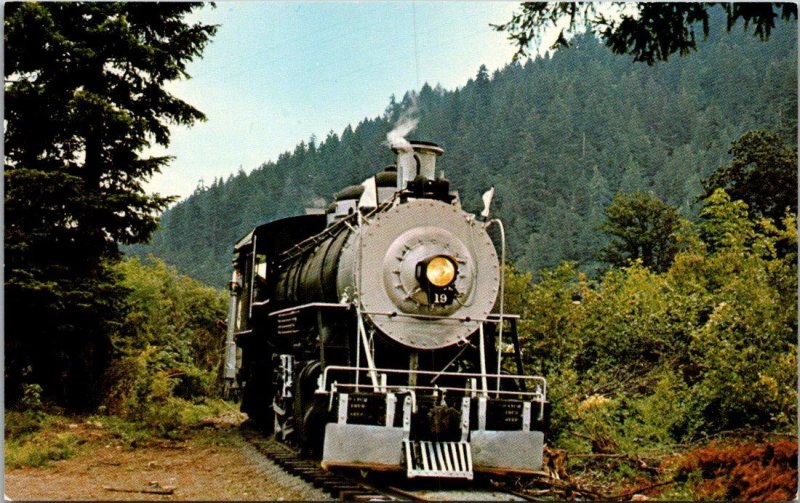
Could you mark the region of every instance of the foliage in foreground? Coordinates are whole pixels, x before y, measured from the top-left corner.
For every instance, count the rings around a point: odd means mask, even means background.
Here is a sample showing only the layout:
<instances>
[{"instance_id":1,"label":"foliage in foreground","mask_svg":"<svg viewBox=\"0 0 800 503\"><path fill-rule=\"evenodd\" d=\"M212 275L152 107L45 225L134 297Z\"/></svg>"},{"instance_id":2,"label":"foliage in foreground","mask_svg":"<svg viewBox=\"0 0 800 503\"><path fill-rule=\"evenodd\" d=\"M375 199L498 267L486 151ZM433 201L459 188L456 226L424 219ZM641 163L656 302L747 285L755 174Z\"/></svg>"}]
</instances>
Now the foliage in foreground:
<instances>
[{"instance_id":1,"label":"foliage in foreground","mask_svg":"<svg viewBox=\"0 0 800 503\"><path fill-rule=\"evenodd\" d=\"M206 419L231 409L231 405L214 398L218 391L224 339L225 294L179 274L174 269L157 260L145 263L137 259L128 259L115 264L114 271L126 292L127 315L121 329L111 335L115 354L104 377L106 394L98 415L87 417L66 416L42 395L42 387L37 384L25 384L20 402L21 410L7 410L5 418L6 467L11 469L26 466L43 466L51 461L70 457L81 450L87 436L81 429L97 427L97 435L111 438L125 446L136 447L155 437L178 439Z\"/></svg>"},{"instance_id":2,"label":"foliage in foreground","mask_svg":"<svg viewBox=\"0 0 800 503\"><path fill-rule=\"evenodd\" d=\"M682 442L697 440L725 430L753 427L764 431L794 431L796 422L797 244L795 215L789 214L777 225L770 220L752 220L743 201L732 201L724 191L718 189L705 201L699 224L689 224L681 234L682 247L665 273L655 272L638 263L608 272L598 280L590 280L569 262L544 274L543 279L529 289L530 275L510 271L506 292L508 309L522 314L520 327L528 371L547 376L553 408L554 444L575 453L660 453ZM784 255L775 249L793 250Z\"/></svg>"},{"instance_id":3,"label":"foliage in foreground","mask_svg":"<svg viewBox=\"0 0 800 503\"><path fill-rule=\"evenodd\" d=\"M528 45L540 46L547 31L556 28L561 30L552 47L570 47L564 32L574 32L581 27L599 35L605 44L616 54L628 54L633 56L633 61L644 62L651 65L659 61L666 61L674 54L685 56L697 49L698 32L702 31L703 37L709 37L710 11L718 5L724 14L728 32L742 19L745 31L751 31L763 41L768 39L778 17L784 20L797 19L797 5L789 3L738 3L718 4L713 2L699 3L656 3L644 2L635 4L622 2L606 3L601 7L593 3L524 2L507 23L492 26L497 30L507 32L509 38L517 48L516 59L528 54Z\"/></svg>"},{"instance_id":4,"label":"foliage in foreground","mask_svg":"<svg viewBox=\"0 0 800 503\"><path fill-rule=\"evenodd\" d=\"M119 262L116 269L122 278L122 283L130 292L128 298L130 310L124 324L125 329L113 337L117 355L106 376L108 390L103 404L107 411L125 418L141 421L166 433L181 424L186 402L200 402L219 391L219 374L221 366L225 331L226 300L223 292L207 287L192 279L178 274L175 269L157 260L146 265L136 258Z\"/></svg>"},{"instance_id":5,"label":"foliage in foreground","mask_svg":"<svg viewBox=\"0 0 800 503\"><path fill-rule=\"evenodd\" d=\"M57 409L49 411L7 411L5 417L5 469L48 466L51 462L69 458L83 451L94 443L112 444L121 448L134 448L160 442L159 438L177 439L182 440L194 437L192 432L205 425L209 419L232 411L235 405L216 399L205 399L192 402L177 398L170 400L169 406L163 408L159 421L155 422L127 419L113 415L70 416Z\"/></svg>"}]
</instances>

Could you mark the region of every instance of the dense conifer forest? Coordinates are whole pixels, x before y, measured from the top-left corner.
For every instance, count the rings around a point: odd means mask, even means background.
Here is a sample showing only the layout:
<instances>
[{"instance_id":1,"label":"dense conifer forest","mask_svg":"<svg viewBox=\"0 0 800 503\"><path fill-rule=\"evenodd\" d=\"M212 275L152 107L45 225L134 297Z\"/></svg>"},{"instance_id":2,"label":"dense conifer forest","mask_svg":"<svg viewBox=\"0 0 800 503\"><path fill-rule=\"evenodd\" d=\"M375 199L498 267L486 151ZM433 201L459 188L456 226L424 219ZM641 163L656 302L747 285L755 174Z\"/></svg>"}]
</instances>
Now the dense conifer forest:
<instances>
[{"instance_id":1,"label":"dense conifer forest","mask_svg":"<svg viewBox=\"0 0 800 503\"><path fill-rule=\"evenodd\" d=\"M537 271L570 259L590 274L604 267L600 252L610 239L600 228L613 195L621 191L648 191L691 220L696 219L705 179L730 160L731 143L748 130L763 129L775 132L784 144L794 144L797 132L796 23L779 24L766 44L737 28L729 33L717 28L694 54L651 66L632 62L630 57L614 55L591 35L577 35L570 48L520 63L513 63L490 75L483 66L463 88L448 90L426 84L416 93L409 92L401 99L392 98L384 113L319 139L314 137L246 174L244 170L196 189L193 195L167 210L150 245L130 248L132 254L152 254L210 285L223 286L228 278L231 245L250 228L262 222L297 214L310 207L324 208L334 192L363 179L394 161L384 139L402 113L414 108L420 124L409 137L437 142L447 150L439 163L469 211L481 210L481 194L493 184L496 188L494 213L506 222L510 258L520 269Z\"/></svg>"}]
</instances>

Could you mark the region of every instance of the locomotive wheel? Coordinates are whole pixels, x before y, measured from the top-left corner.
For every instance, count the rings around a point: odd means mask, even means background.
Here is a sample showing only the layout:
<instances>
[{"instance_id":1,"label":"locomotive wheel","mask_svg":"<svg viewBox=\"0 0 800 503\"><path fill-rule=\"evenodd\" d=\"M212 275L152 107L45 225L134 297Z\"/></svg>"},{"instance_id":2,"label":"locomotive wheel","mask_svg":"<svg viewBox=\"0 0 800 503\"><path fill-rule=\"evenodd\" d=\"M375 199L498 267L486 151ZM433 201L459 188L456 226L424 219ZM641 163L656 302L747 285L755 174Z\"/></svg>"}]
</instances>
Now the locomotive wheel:
<instances>
[{"instance_id":1,"label":"locomotive wheel","mask_svg":"<svg viewBox=\"0 0 800 503\"><path fill-rule=\"evenodd\" d=\"M321 457L322 441L324 430L324 411L315 400L315 391L318 378L321 372L320 362L314 361L307 364L300 373L295 381L294 390L294 417L297 418L296 425L297 439L300 449L301 455L305 457Z\"/></svg>"}]
</instances>

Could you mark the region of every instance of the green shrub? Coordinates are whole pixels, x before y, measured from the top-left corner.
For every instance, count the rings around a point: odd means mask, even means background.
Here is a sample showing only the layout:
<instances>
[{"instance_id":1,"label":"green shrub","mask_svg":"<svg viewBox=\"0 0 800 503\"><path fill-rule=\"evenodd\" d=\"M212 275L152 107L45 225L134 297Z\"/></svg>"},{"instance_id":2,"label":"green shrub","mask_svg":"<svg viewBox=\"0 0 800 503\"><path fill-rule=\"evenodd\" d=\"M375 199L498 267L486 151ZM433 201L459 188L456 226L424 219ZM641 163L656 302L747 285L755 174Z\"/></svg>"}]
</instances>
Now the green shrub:
<instances>
[{"instance_id":1,"label":"green shrub","mask_svg":"<svg viewBox=\"0 0 800 503\"><path fill-rule=\"evenodd\" d=\"M215 384L215 376L208 371L192 366L185 366L175 375L176 383L175 381L173 392L175 396L186 399L210 396L216 391Z\"/></svg>"},{"instance_id":2,"label":"green shrub","mask_svg":"<svg viewBox=\"0 0 800 503\"><path fill-rule=\"evenodd\" d=\"M33 383L29 384L25 382L22 386L23 394L20 404L25 410L33 412L42 412L44 408L41 398L42 388L39 384Z\"/></svg>"},{"instance_id":3,"label":"green shrub","mask_svg":"<svg viewBox=\"0 0 800 503\"><path fill-rule=\"evenodd\" d=\"M104 403L108 412L120 415L125 418L144 421L154 427L160 421L164 421L163 432L172 431L177 420L174 416L180 407L175 399L196 400L211 396L219 391L219 377L222 361L225 331L226 297L224 293L202 285L156 259L146 265L135 258L120 262L117 267L123 278L123 285L130 290L128 301L130 309L124 329L113 338L119 353L107 372L108 389Z\"/></svg>"},{"instance_id":4,"label":"green shrub","mask_svg":"<svg viewBox=\"0 0 800 503\"><path fill-rule=\"evenodd\" d=\"M548 378L555 445L575 451L612 449L632 453L648 448L664 451L668 446L731 429L747 427L791 432L795 430L797 390L796 361L797 305L797 269L795 252L780 254L776 250L793 250L797 247L796 218L789 214L780 225L764 220L751 220L743 203L733 201L721 190L706 199L699 224L687 224L681 235L683 247L668 270L660 274L638 264L610 270L595 280L580 274L574 264L566 263L542 274L542 279L530 287L531 276L508 269L507 307L523 316L519 326L527 372L544 374Z\"/></svg>"}]
</instances>

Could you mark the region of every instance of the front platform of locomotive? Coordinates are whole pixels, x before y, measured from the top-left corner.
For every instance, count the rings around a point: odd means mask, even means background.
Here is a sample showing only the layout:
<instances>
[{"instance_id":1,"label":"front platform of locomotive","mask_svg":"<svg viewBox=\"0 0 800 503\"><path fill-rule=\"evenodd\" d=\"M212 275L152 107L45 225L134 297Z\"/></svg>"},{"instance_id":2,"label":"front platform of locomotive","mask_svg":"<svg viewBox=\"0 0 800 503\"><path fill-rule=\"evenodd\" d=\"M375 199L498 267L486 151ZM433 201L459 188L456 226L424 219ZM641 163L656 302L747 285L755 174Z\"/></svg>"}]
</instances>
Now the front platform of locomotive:
<instances>
[{"instance_id":1,"label":"front platform of locomotive","mask_svg":"<svg viewBox=\"0 0 800 503\"><path fill-rule=\"evenodd\" d=\"M486 229L494 225L502 236L502 224L496 220L484 221L462 210L456 193L450 191L448 181L435 177L437 158L444 150L432 143L416 142L397 149L396 183L387 199L386 188L368 181L357 202L356 217L348 224L353 228L340 254L336 285L339 297L356 311L354 365L327 365L320 373L315 397L328 405L322 459L323 467L355 467L384 470L404 470L409 477L447 477L472 479L475 470L500 473L536 471L541 467L545 432L549 419L546 381L543 377L523 375L516 329L516 316L505 313L498 299L502 291L504 242L499 256ZM376 206L376 211L365 211L363 207Z\"/></svg>"}]
</instances>

